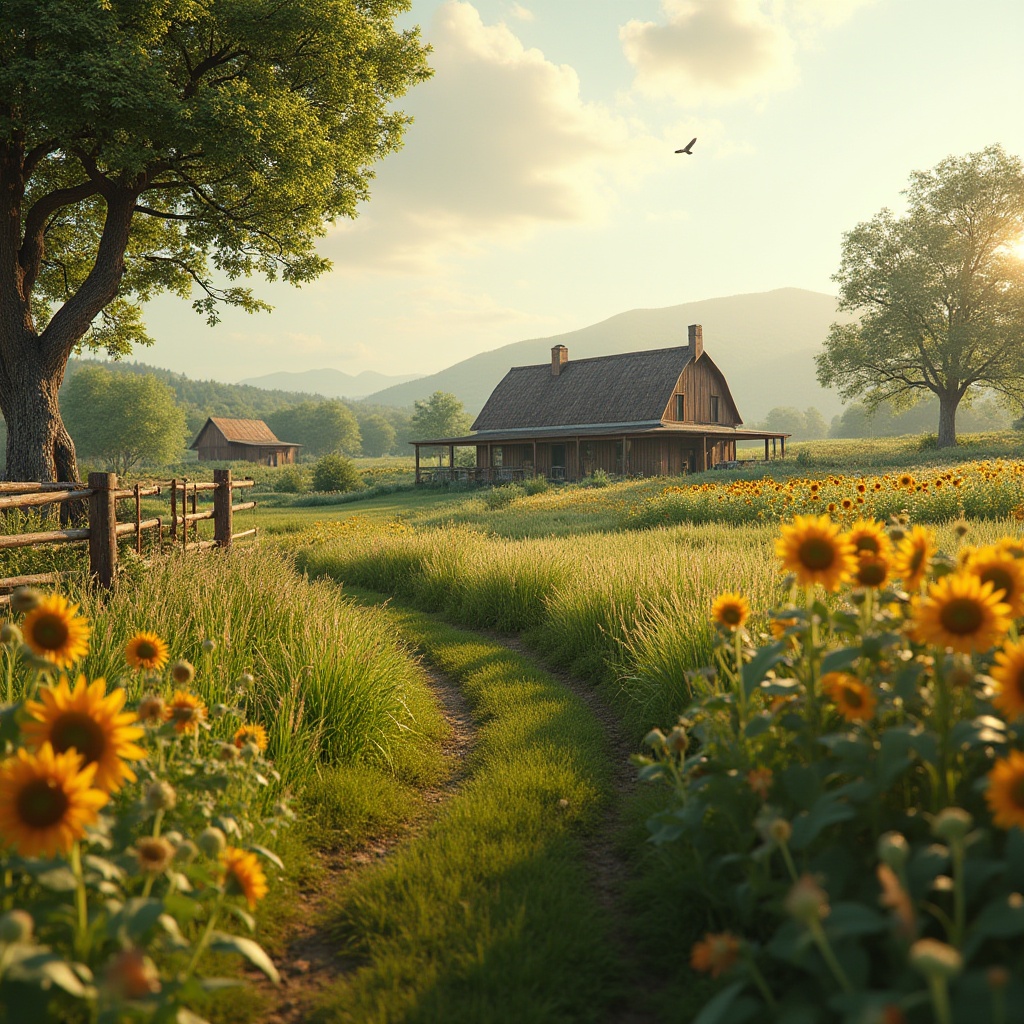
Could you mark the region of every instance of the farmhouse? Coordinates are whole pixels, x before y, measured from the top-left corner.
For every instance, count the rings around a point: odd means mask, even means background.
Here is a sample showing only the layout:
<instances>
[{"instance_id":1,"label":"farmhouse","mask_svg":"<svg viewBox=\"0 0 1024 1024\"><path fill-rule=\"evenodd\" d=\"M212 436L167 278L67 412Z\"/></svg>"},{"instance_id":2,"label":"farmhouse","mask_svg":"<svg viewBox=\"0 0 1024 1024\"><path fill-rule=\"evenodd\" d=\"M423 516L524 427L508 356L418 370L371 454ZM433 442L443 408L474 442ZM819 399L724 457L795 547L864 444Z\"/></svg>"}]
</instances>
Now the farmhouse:
<instances>
[{"instance_id":1,"label":"farmhouse","mask_svg":"<svg viewBox=\"0 0 1024 1024\"><path fill-rule=\"evenodd\" d=\"M611 474L645 476L698 472L735 459L737 441L764 440L764 459L780 449L784 455L786 434L745 429L723 374L703 349L702 325L689 326L688 345L570 361L567 347L557 344L551 351L551 363L511 368L494 390L466 437L415 440L417 482L441 479L513 480L542 475L554 480L579 480L599 469ZM448 467L420 468L420 450L448 447ZM476 448L475 468L454 468L454 448L468 446Z\"/></svg>"},{"instance_id":2,"label":"farmhouse","mask_svg":"<svg viewBox=\"0 0 1024 1024\"><path fill-rule=\"evenodd\" d=\"M198 461L245 461L271 466L277 466L294 463L298 449L303 445L279 441L263 420L209 417L189 448L198 451Z\"/></svg>"}]
</instances>

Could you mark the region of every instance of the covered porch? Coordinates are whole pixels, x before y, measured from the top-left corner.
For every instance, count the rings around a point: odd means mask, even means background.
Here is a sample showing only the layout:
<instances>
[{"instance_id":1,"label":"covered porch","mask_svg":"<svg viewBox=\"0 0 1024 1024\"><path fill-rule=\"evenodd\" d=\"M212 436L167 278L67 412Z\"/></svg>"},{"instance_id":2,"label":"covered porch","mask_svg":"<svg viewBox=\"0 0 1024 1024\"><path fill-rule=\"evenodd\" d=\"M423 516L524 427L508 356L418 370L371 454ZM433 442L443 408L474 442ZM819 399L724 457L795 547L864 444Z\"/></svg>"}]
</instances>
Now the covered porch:
<instances>
[{"instance_id":1,"label":"covered porch","mask_svg":"<svg viewBox=\"0 0 1024 1024\"><path fill-rule=\"evenodd\" d=\"M623 425L620 429L601 427L563 429L551 427L543 431L487 431L461 437L414 441L417 483L450 482L503 483L541 476L554 481L579 481L599 470L615 476L673 476L702 471L737 460L737 442L764 441L764 460L785 456L786 434L741 429L714 424L665 425L660 423ZM475 448L474 466L456 466L456 449ZM447 458L447 466L442 455L437 466L423 465L422 449L440 450Z\"/></svg>"}]
</instances>

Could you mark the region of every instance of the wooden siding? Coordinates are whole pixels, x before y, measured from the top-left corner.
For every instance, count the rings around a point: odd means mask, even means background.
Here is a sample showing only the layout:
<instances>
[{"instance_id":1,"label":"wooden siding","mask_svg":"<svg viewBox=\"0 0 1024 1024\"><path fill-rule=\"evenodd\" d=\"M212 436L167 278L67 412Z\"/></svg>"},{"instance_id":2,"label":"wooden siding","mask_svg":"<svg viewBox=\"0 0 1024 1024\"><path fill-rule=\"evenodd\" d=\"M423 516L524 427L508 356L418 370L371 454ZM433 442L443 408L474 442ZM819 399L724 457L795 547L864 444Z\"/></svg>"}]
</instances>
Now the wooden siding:
<instances>
[{"instance_id":1,"label":"wooden siding","mask_svg":"<svg viewBox=\"0 0 1024 1024\"><path fill-rule=\"evenodd\" d=\"M676 415L676 395L684 395L684 422L695 423L719 423L732 426L740 425L742 421L723 374L705 353L695 362L688 363L680 375L663 413L663 421L668 422L680 422ZM713 418L712 400L713 395L719 398L719 415L717 420Z\"/></svg>"}]
</instances>

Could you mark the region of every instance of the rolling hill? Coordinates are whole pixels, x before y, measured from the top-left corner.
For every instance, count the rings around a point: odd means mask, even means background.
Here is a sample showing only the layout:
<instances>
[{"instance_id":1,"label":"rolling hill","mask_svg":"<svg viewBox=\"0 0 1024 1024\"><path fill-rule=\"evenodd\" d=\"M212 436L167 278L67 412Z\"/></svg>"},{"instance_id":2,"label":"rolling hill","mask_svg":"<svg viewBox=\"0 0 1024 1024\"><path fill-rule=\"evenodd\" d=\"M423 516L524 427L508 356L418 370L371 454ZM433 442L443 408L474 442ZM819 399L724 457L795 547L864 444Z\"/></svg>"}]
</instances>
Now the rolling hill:
<instances>
[{"instance_id":1,"label":"rolling hill","mask_svg":"<svg viewBox=\"0 0 1024 1024\"><path fill-rule=\"evenodd\" d=\"M325 368L300 372L282 371L243 380L239 384L265 389L293 392L313 392L332 398L363 398L371 393L418 379L416 375L388 375L373 371L364 371L354 376L334 369Z\"/></svg>"},{"instance_id":2,"label":"rolling hill","mask_svg":"<svg viewBox=\"0 0 1024 1024\"><path fill-rule=\"evenodd\" d=\"M817 407L827 420L843 410L836 392L821 388L816 381L814 359L833 321L838 320L835 297L792 287L764 292L711 299L662 308L630 310L588 327L556 336L521 341L470 357L439 372L372 393L365 401L386 405L406 406L439 390L456 394L474 415L510 367L547 362L553 344L567 345L570 359L686 344L688 323L702 323L706 350L725 374L745 422L749 425L763 418L775 406Z\"/></svg>"}]
</instances>

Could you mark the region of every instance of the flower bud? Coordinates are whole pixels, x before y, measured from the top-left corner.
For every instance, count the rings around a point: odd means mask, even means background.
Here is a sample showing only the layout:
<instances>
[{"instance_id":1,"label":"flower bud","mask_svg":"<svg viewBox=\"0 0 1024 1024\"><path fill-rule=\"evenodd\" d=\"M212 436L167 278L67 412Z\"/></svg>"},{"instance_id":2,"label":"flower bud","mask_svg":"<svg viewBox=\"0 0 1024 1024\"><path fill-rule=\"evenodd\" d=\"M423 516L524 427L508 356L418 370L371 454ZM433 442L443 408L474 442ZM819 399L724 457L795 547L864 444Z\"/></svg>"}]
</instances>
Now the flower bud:
<instances>
[{"instance_id":1,"label":"flower bud","mask_svg":"<svg viewBox=\"0 0 1024 1024\"><path fill-rule=\"evenodd\" d=\"M194 678L195 674L195 670L191 663L184 659L179 659L172 664L170 668L170 674L173 681L180 686L184 686L190 684Z\"/></svg>"},{"instance_id":2,"label":"flower bud","mask_svg":"<svg viewBox=\"0 0 1024 1024\"><path fill-rule=\"evenodd\" d=\"M137 1001L160 992L161 987L159 972L152 960L137 949L127 949L114 956L109 962L104 972L105 986L121 1000Z\"/></svg>"},{"instance_id":3,"label":"flower bud","mask_svg":"<svg viewBox=\"0 0 1024 1024\"><path fill-rule=\"evenodd\" d=\"M784 901L784 907L788 914L799 922L809 925L826 917L830 911L827 893L811 875L804 874L791 888Z\"/></svg>"},{"instance_id":4,"label":"flower bud","mask_svg":"<svg viewBox=\"0 0 1024 1024\"><path fill-rule=\"evenodd\" d=\"M218 750L217 755L219 760L226 763L234 762L240 755L239 749L233 743L223 742L218 745Z\"/></svg>"},{"instance_id":5,"label":"flower bud","mask_svg":"<svg viewBox=\"0 0 1024 1024\"><path fill-rule=\"evenodd\" d=\"M963 966L962 955L953 947L936 939L926 938L917 941L910 947L909 958L911 965L924 975L949 979L959 974Z\"/></svg>"},{"instance_id":6,"label":"flower bud","mask_svg":"<svg viewBox=\"0 0 1024 1024\"><path fill-rule=\"evenodd\" d=\"M140 702L136 711L137 717L140 722L153 724L162 722L165 716L165 701L161 696L154 694L147 694Z\"/></svg>"},{"instance_id":7,"label":"flower bud","mask_svg":"<svg viewBox=\"0 0 1024 1024\"><path fill-rule=\"evenodd\" d=\"M774 842L780 845L788 843L792 834L792 825L785 819L780 817L771 822L767 827L767 834Z\"/></svg>"},{"instance_id":8,"label":"flower bud","mask_svg":"<svg viewBox=\"0 0 1024 1024\"><path fill-rule=\"evenodd\" d=\"M940 812L934 819L932 823L932 831L935 836L951 844L963 840L973 827L973 818L967 811L957 807L949 807Z\"/></svg>"},{"instance_id":9,"label":"flower bud","mask_svg":"<svg viewBox=\"0 0 1024 1024\"><path fill-rule=\"evenodd\" d=\"M666 738L662 730L658 728L654 728L644 737L643 744L657 751L664 749Z\"/></svg>"},{"instance_id":10,"label":"flower bud","mask_svg":"<svg viewBox=\"0 0 1024 1024\"><path fill-rule=\"evenodd\" d=\"M154 811L172 809L176 803L176 792L170 784L161 780L155 780L148 785L145 791L145 802L148 809Z\"/></svg>"},{"instance_id":11,"label":"flower bud","mask_svg":"<svg viewBox=\"0 0 1024 1024\"><path fill-rule=\"evenodd\" d=\"M10 609L17 614L23 614L31 611L37 607L42 598L41 592L35 588L27 586L22 586L15 589L12 593L10 599Z\"/></svg>"},{"instance_id":12,"label":"flower bud","mask_svg":"<svg viewBox=\"0 0 1024 1024\"><path fill-rule=\"evenodd\" d=\"M210 713L213 718L222 718L227 714L229 710L228 706L222 703L217 703L212 706Z\"/></svg>"},{"instance_id":13,"label":"flower bud","mask_svg":"<svg viewBox=\"0 0 1024 1024\"><path fill-rule=\"evenodd\" d=\"M191 864L195 860L199 853L199 849L195 843L188 839L183 839L176 847L174 854L174 862L185 865Z\"/></svg>"},{"instance_id":14,"label":"flower bud","mask_svg":"<svg viewBox=\"0 0 1024 1024\"><path fill-rule=\"evenodd\" d=\"M28 943L32 938L34 926L33 918L25 910L15 909L0 916L0 944Z\"/></svg>"},{"instance_id":15,"label":"flower bud","mask_svg":"<svg viewBox=\"0 0 1024 1024\"><path fill-rule=\"evenodd\" d=\"M954 526L954 531L958 537L963 538L969 531L970 527L965 521L958 521Z\"/></svg>"},{"instance_id":16,"label":"flower bud","mask_svg":"<svg viewBox=\"0 0 1024 1024\"><path fill-rule=\"evenodd\" d=\"M222 830L214 826L210 826L203 830L198 839L198 846L202 853L211 858L219 856L226 847L226 836Z\"/></svg>"},{"instance_id":17,"label":"flower bud","mask_svg":"<svg viewBox=\"0 0 1024 1024\"><path fill-rule=\"evenodd\" d=\"M11 622L4 622L0 629L0 644L15 648L19 646L23 643L23 636L21 631L17 625Z\"/></svg>"},{"instance_id":18,"label":"flower bud","mask_svg":"<svg viewBox=\"0 0 1024 1024\"><path fill-rule=\"evenodd\" d=\"M880 860L893 870L899 872L906 864L909 854L909 845L905 837L900 832L890 831L879 837L877 848L877 852Z\"/></svg>"},{"instance_id":19,"label":"flower bud","mask_svg":"<svg viewBox=\"0 0 1024 1024\"><path fill-rule=\"evenodd\" d=\"M212 654L216 648L216 642L210 639L204 639L201 644L201 648L204 654Z\"/></svg>"},{"instance_id":20,"label":"flower bud","mask_svg":"<svg viewBox=\"0 0 1024 1024\"><path fill-rule=\"evenodd\" d=\"M174 848L164 837L147 837L136 841L135 848L140 870L148 874L159 874L166 870L170 864L175 852Z\"/></svg>"},{"instance_id":21,"label":"flower bud","mask_svg":"<svg viewBox=\"0 0 1024 1024\"><path fill-rule=\"evenodd\" d=\"M241 674L236 682L237 687L243 692L248 692L255 682L254 676L247 672Z\"/></svg>"},{"instance_id":22,"label":"flower bud","mask_svg":"<svg viewBox=\"0 0 1024 1024\"><path fill-rule=\"evenodd\" d=\"M1004 989L1011 981L1011 974L1005 967L998 965L993 965L985 971L986 982L991 989Z\"/></svg>"},{"instance_id":23,"label":"flower bud","mask_svg":"<svg viewBox=\"0 0 1024 1024\"><path fill-rule=\"evenodd\" d=\"M258 745L251 741L247 741L241 749L241 755L244 760L248 762L252 762L260 757L260 750Z\"/></svg>"},{"instance_id":24,"label":"flower bud","mask_svg":"<svg viewBox=\"0 0 1024 1024\"><path fill-rule=\"evenodd\" d=\"M681 755L685 754L689 744L687 733L681 726L677 726L672 729L665 742L668 750L674 754Z\"/></svg>"}]
</instances>

